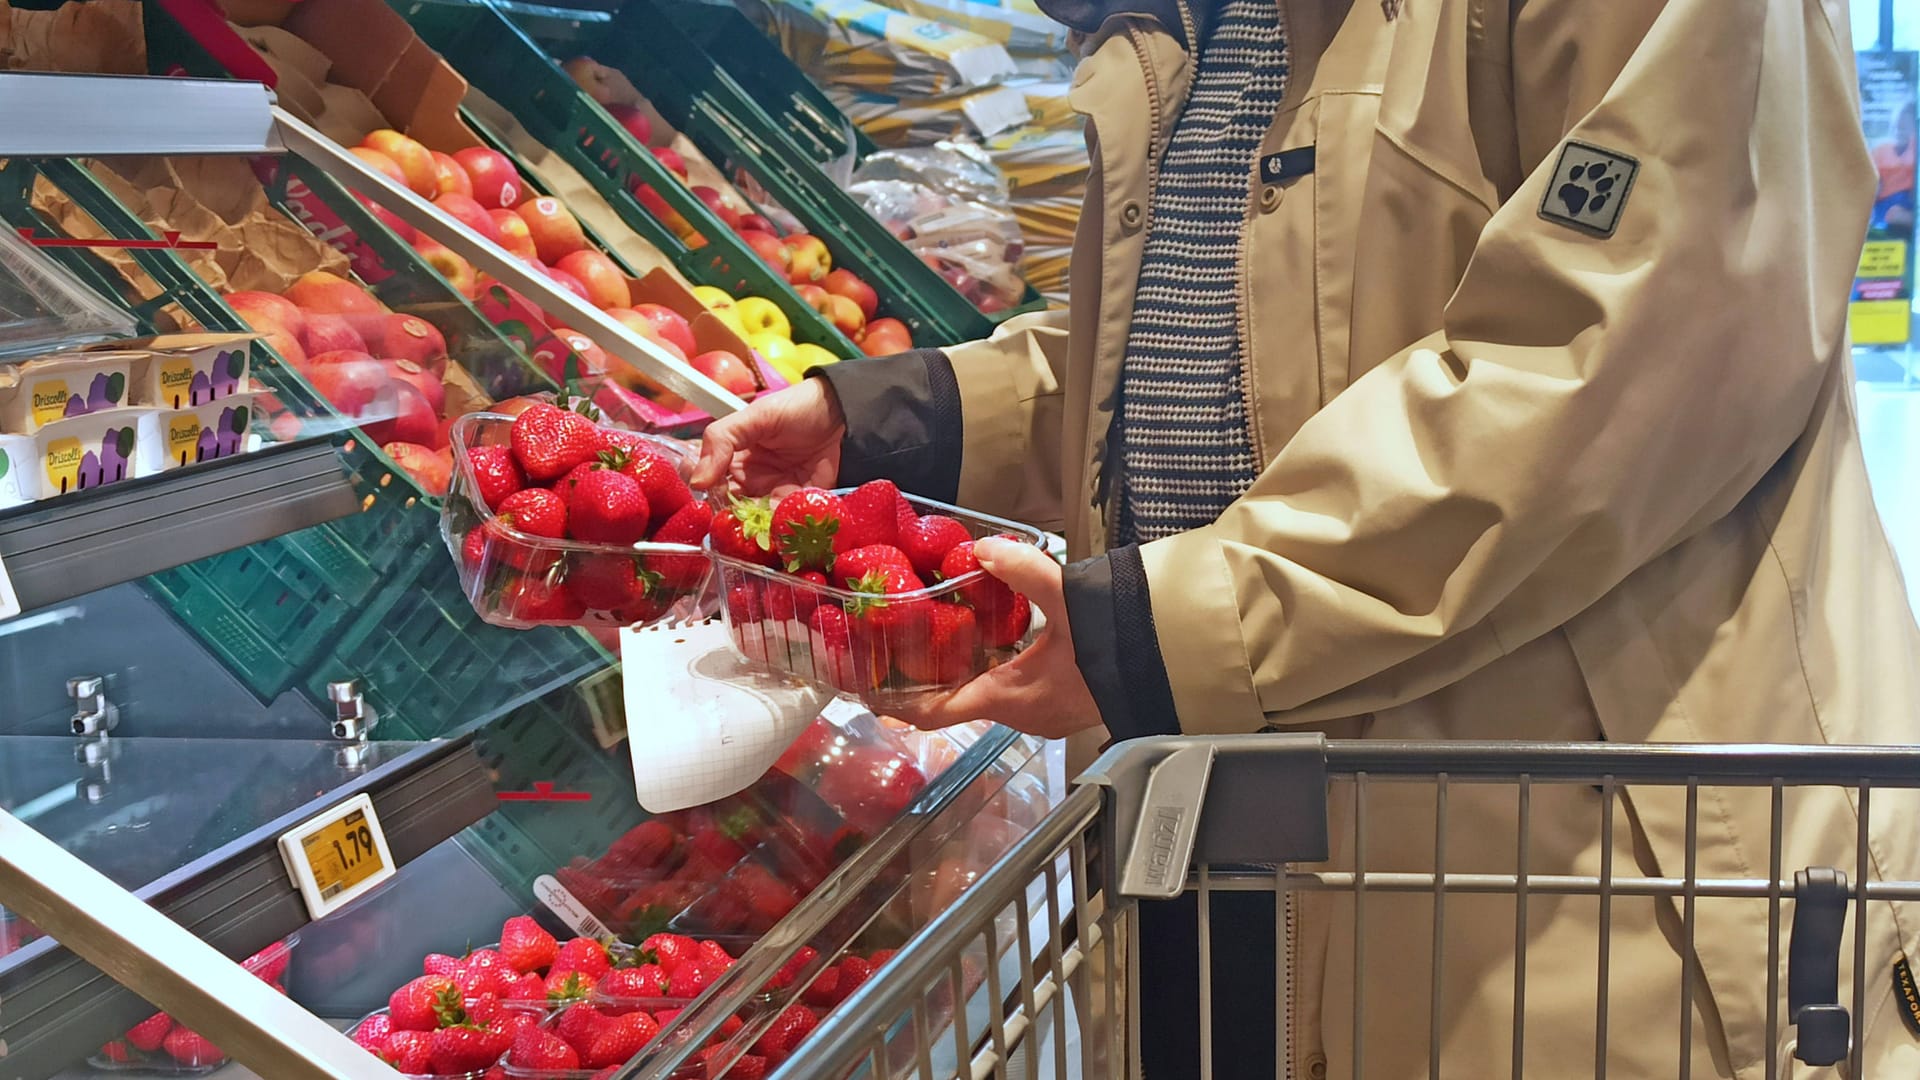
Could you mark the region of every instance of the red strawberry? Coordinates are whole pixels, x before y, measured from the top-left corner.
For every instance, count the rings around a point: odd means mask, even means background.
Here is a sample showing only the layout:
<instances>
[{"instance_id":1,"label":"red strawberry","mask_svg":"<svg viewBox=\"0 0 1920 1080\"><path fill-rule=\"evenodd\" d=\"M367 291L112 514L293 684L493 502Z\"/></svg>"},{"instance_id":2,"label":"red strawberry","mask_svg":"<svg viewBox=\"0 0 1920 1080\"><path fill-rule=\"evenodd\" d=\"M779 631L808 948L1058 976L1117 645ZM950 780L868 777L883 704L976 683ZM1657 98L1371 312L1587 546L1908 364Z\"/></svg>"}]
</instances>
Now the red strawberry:
<instances>
[{"instance_id":1,"label":"red strawberry","mask_svg":"<svg viewBox=\"0 0 1920 1080\"><path fill-rule=\"evenodd\" d=\"M875 655L865 638L857 647L853 638L850 617L838 606L823 603L807 620L814 678L839 689L858 693L873 688L876 678L885 676L886 663L874 664Z\"/></svg>"},{"instance_id":2,"label":"red strawberry","mask_svg":"<svg viewBox=\"0 0 1920 1080\"><path fill-rule=\"evenodd\" d=\"M896 496L895 505L896 537L919 519L919 515L904 494Z\"/></svg>"},{"instance_id":3,"label":"red strawberry","mask_svg":"<svg viewBox=\"0 0 1920 1080\"><path fill-rule=\"evenodd\" d=\"M437 1030L433 1033L430 1046L430 1060L434 1073L455 1075L487 1069L510 1049L512 1036L492 1028L459 1024Z\"/></svg>"},{"instance_id":4,"label":"red strawberry","mask_svg":"<svg viewBox=\"0 0 1920 1080\"><path fill-rule=\"evenodd\" d=\"M784 1060L794 1049L818 1025L818 1019L814 1012L803 1005L789 1005L780 1013L752 1047L753 1051L768 1058L771 1063L778 1063Z\"/></svg>"},{"instance_id":5,"label":"red strawberry","mask_svg":"<svg viewBox=\"0 0 1920 1080\"><path fill-rule=\"evenodd\" d=\"M117 1063L125 1063L133 1060L133 1052L124 1040L113 1040L102 1045L99 1050L100 1056L109 1061Z\"/></svg>"},{"instance_id":6,"label":"red strawberry","mask_svg":"<svg viewBox=\"0 0 1920 1080\"><path fill-rule=\"evenodd\" d=\"M546 978L547 1000L551 1003L559 1003L584 1000L591 995L597 984L599 978L576 970L561 970L557 968Z\"/></svg>"},{"instance_id":7,"label":"red strawberry","mask_svg":"<svg viewBox=\"0 0 1920 1080\"><path fill-rule=\"evenodd\" d=\"M639 967L614 969L596 988L603 997L619 999L638 999L657 998L665 996L666 978L664 971L658 965L648 964Z\"/></svg>"},{"instance_id":8,"label":"red strawberry","mask_svg":"<svg viewBox=\"0 0 1920 1080\"><path fill-rule=\"evenodd\" d=\"M389 1014L377 1013L368 1017L355 1028L351 1036L355 1043L370 1051L377 1052L386 1048L388 1040L394 1029Z\"/></svg>"},{"instance_id":9,"label":"red strawberry","mask_svg":"<svg viewBox=\"0 0 1920 1080\"><path fill-rule=\"evenodd\" d=\"M562 1039L583 1055L590 1049L594 1037L609 1019L592 1006L583 1003L571 1006L561 1013L555 1029Z\"/></svg>"},{"instance_id":10,"label":"red strawberry","mask_svg":"<svg viewBox=\"0 0 1920 1080\"><path fill-rule=\"evenodd\" d=\"M780 880L764 867L756 863L748 863L740 868L736 875L736 880L743 890L750 912L747 926L756 932L763 933L770 929L799 904L800 894L791 886Z\"/></svg>"},{"instance_id":11,"label":"red strawberry","mask_svg":"<svg viewBox=\"0 0 1920 1080\"><path fill-rule=\"evenodd\" d=\"M215 1065L224 1062L226 1056L223 1051L203 1036L186 1027L177 1027L168 1033L163 1042L164 1051L178 1063L191 1066Z\"/></svg>"},{"instance_id":12,"label":"red strawberry","mask_svg":"<svg viewBox=\"0 0 1920 1080\"><path fill-rule=\"evenodd\" d=\"M509 973L504 973L498 966L473 963L470 961L459 969L452 977L463 998L476 998L489 995L496 997L504 992L509 983Z\"/></svg>"},{"instance_id":13,"label":"red strawberry","mask_svg":"<svg viewBox=\"0 0 1920 1080\"><path fill-rule=\"evenodd\" d=\"M174 1020L166 1013L159 1011L127 1031L125 1035L126 1040L139 1050L152 1053L160 1049L166 1036L174 1028Z\"/></svg>"},{"instance_id":14,"label":"red strawberry","mask_svg":"<svg viewBox=\"0 0 1920 1080\"><path fill-rule=\"evenodd\" d=\"M742 1054L729 1066L724 1064L727 1046L715 1045L702 1050L697 1059L705 1066L704 1077L708 1080L717 1080L722 1077L732 1080L762 1080L768 1073L768 1060L756 1054Z\"/></svg>"},{"instance_id":15,"label":"red strawberry","mask_svg":"<svg viewBox=\"0 0 1920 1080\"><path fill-rule=\"evenodd\" d=\"M462 966L462 961L458 958L446 954L430 953L423 960L423 975L439 975L451 978Z\"/></svg>"},{"instance_id":16,"label":"red strawberry","mask_svg":"<svg viewBox=\"0 0 1920 1080\"><path fill-rule=\"evenodd\" d=\"M545 978L539 972L527 972L510 984L502 996L505 1001L534 1002L546 1002Z\"/></svg>"},{"instance_id":17,"label":"red strawberry","mask_svg":"<svg viewBox=\"0 0 1920 1080\"><path fill-rule=\"evenodd\" d=\"M891 481L882 479L867 482L841 498L842 508L841 525L835 537L836 555L873 544L897 545L899 523L895 510L901 493Z\"/></svg>"},{"instance_id":18,"label":"red strawberry","mask_svg":"<svg viewBox=\"0 0 1920 1080\"><path fill-rule=\"evenodd\" d=\"M502 591L496 610L508 618L530 623L564 623L578 621L584 617L586 609L561 583L545 576L522 575L511 580Z\"/></svg>"},{"instance_id":19,"label":"red strawberry","mask_svg":"<svg viewBox=\"0 0 1920 1080\"><path fill-rule=\"evenodd\" d=\"M736 1014L725 1019L718 1030L714 1042L721 1042L730 1040L744 1028L744 1021Z\"/></svg>"},{"instance_id":20,"label":"red strawberry","mask_svg":"<svg viewBox=\"0 0 1920 1080\"><path fill-rule=\"evenodd\" d=\"M657 526L694 501L693 492L673 462L664 456L637 443L631 446L610 448L599 456L602 462L635 480L645 495L652 512L652 522ZM621 437L609 435L609 443L615 442Z\"/></svg>"},{"instance_id":21,"label":"red strawberry","mask_svg":"<svg viewBox=\"0 0 1920 1080\"><path fill-rule=\"evenodd\" d=\"M839 498L820 488L807 487L796 490L783 497L773 509L771 531L774 544L786 569L791 572L807 569L827 570L832 566L835 553L835 537L840 526L841 506Z\"/></svg>"},{"instance_id":22,"label":"red strawberry","mask_svg":"<svg viewBox=\"0 0 1920 1080\"><path fill-rule=\"evenodd\" d=\"M245 967L263 981L271 983L278 981L290 964L291 950L277 943L252 955L242 963Z\"/></svg>"},{"instance_id":23,"label":"red strawberry","mask_svg":"<svg viewBox=\"0 0 1920 1080\"><path fill-rule=\"evenodd\" d=\"M975 672L976 616L972 609L954 603L936 602L926 606L925 632L892 652L892 659L902 673L914 682L938 686L953 686L966 682Z\"/></svg>"},{"instance_id":24,"label":"red strawberry","mask_svg":"<svg viewBox=\"0 0 1920 1080\"><path fill-rule=\"evenodd\" d=\"M655 962L670 975L686 961L698 958L699 950L697 943L691 938L679 934L659 933L646 938L641 945L641 952L652 956Z\"/></svg>"},{"instance_id":25,"label":"red strawberry","mask_svg":"<svg viewBox=\"0 0 1920 1080\"><path fill-rule=\"evenodd\" d=\"M900 594L916 592L924 588L920 580L912 573L893 566L882 566L854 583L854 591L864 596L852 605L850 628L855 647L866 653L876 673L884 674L896 651L912 647L925 638L930 601L921 597L905 598Z\"/></svg>"},{"instance_id":26,"label":"red strawberry","mask_svg":"<svg viewBox=\"0 0 1920 1080\"><path fill-rule=\"evenodd\" d=\"M394 992L389 998L389 1010L393 1027L398 1030L430 1031L440 1026L439 1004L449 995L458 1003L459 993L452 979L445 976L424 975L408 982Z\"/></svg>"},{"instance_id":27,"label":"red strawberry","mask_svg":"<svg viewBox=\"0 0 1920 1080\"><path fill-rule=\"evenodd\" d=\"M658 576L645 569L641 557L635 554L626 554L574 552L564 586L585 609L620 612L645 611L658 596Z\"/></svg>"},{"instance_id":28,"label":"red strawberry","mask_svg":"<svg viewBox=\"0 0 1920 1080\"><path fill-rule=\"evenodd\" d=\"M605 975L612 965L606 949L600 941L592 938L576 937L565 942L559 949L551 971L557 973L576 970L597 980Z\"/></svg>"},{"instance_id":29,"label":"red strawberry","mask_svg":"<svg viewBox=\"0 0 1920 1080\"><path fill-rule=\"evenodd\" d=\"M605 469L595 469L576 479L567 503L567 521L570 534L575 539L591 542L630 544L644 539L650 518L650 509L638 483L625 474Z\"/></svg>"},{"instance_id":30,"label":"red strawberry","mask_svg":"<svg viewBox=\"0 0 1920 1080\"><path fill-rule=\"evenodd\" d=\"M926 779L920 769L902 754L876 748L855 747L823 773L817 784L818 794L856 827L872 831L896 819L926 787Z\"/></svg>"},{"instance_id":31,"label":"red strawberry","mask_svg":"<svg viewBox=\"0 0 1920 1080\"><path fill-rule=\"evenodd\" d=\"M565 499L570 499L579 481L596 471L606 471L604 465L596 459L575 466L562 477L551 485L551 490Z\"/></svg>"},{"instance_id":32,"label":"red strawberry","mask_svg":"<svg viewBox=\"0 0 1920 1080\"><path fill-rule=\"evenodd\" d=\"M802 946L766 984L765 991L778 991L793 985L803 970L819 956L818 951L809 946Z\"/></svg>"},{"instance_id":33,"label":"red strawberry","mask_svg":"<svg viewBox=\"0 0 1920 1080\"><path fill-rule=\"evenodd\" d=\"M897 950L889 949L882 949L871 953L868 958L868 962L872 969L877 970L885 965L896 954Z\"/></svg>"},{"instance_id":34,"label":"red strawberry","mask_svg":"<svg viewBox=\"0 0 1920 1080\"><path fill-rule=\"evenodd\" d=\"M679 851L680 835L670 824L658 819L652 819L635 826L613 842L604 858L608 864L631 870L651 869L669 861Z\"/></svg>"},{"instance_id":35,"label":"red strawberry","mask_svg":"<svg viewBox=\"0 0 1920 1080\"><path fill-rule=\"evenodd\" d=\"M468 451L467 462L474 475L476 495L488 509L497 511L502 500L526 486L526 477L507 446L477 446Z\"/></svg>"},{"instance_id":36,"label":"red strawberry","mask_svg":"<svg viewBox=\"0 0 1920 1080\"><path fill-rule=\"evenodd\" d=\"M656 1010L653 1014L656 1021L663 1029L671 1026L683 1010L677 1006L664 1009Z\"/></svg>"},{"instance_id":37,"label":"red strawberry","mask_svg":"<svg viewBox=\"0 0 1920 1080\"><path fill-rule=\"evenodd\" d=\"M698 546L711 527L714 512L706 501L694 500L686 503L660 526L649 539L652 543ZM660 575L661 585L670 592L689 592L700 587L708 573L709 563L703 555L648 554L646 558L647 569Z\"/></svg>"},{"instance_id":38,"label":"red strawberry","mask_svg":"<svg viewBox=\"0 0 1920 1080\"><path fill-rule=\"evenodd\" d=\"M759 582L743 575L732 581L727 590L726 600L728 617L735 624L744 624L756 622L766 617L766 610Z\"/></svg>"},{"instance_id":39,"label":"red strawberry","mask_svg":"<svg viewBox=\"0 0 1920 1080\"><path fill-rule=\"evenodd\" d=\"M710 940L700 940L696 947L698 956L724 971L731 967L734 962L734 957L729 953L718 942Z\"/></svg>"},{"instance_id":40,"label":"red strawberry","mask_svg":"<svg viewBox=\"0 0 1920 1080\"><path fill-rule=\"evenodd\" d=\"M939 570L943 559L958 544L970 541L972 537L964 525L956 519L942 515L929 515L919 518L910 526L900 529L899 546L909 559L916 573L926 580L932 580Z\"/></svg>"},{"instance_id":41,"label":"red strawberry","mask_svg":"<svg viewBox=\"0 0 1920 1080\"><path fill-rule=\"evenodd\" d=\"M982 644L990 648L1003 648L1015 644L1026 632L1031 622L1031 607L1026 598L1015 593L1003 583L982 571L973 550L973 542L969 541L955 546L942 560L939 577L943 580L953 580L980 570L980 576L959 588L959 596L974 609L977 626Z\"/></svg>"},{"instance_id":42,"label":"red strawberry","mask_svg":"<svg viewBox=\"0 0 1920 1080\"><path fill-rule=\"evenodd\" d=\"M589 1068L624 1064L640 1052L659 1032L660 1028L657 1022L645 1013L636 1011L609 1021L595 1033L590 1048L583 1057L583 1064Z\"/></svg>"},{"instance_id":43,"label":"red strawberry","mask_svg":"<svg viewBox=\"0 0 1920 1080\"><path fill-rule=\"evenodd\" d=\"M895 567L909 572L913 571L912 563L898 547L886 544L874 544L846 551L836 556L834 564L833 577L841 587L851 589L856 588L856 583L876 571L889 567Z\"/></svg>"},{"instance_id":44,"label":"red strawberry","mask_svg":"<svg viewBox=\"0 0 1920 1080\"><path fill-rule=\"evenodd\" d=\"M772 508L767 500L733 497L726 508L715 511L708 533L711 549L719 555L755 565L776 566L779 562L770 534Z\"/></svg>"},{"instance_id":45,"label":"red strawberry","mask_svg":"<svg viewBox=\"0 0 1920 1080\"><path fill-rule=\"evenodd\" d=\"M698 957L682 963L673 969L669 977L668 997L690 999L697 996L721 976L724 970L704 957Z\"/></svg>"},{"instance_id":46,"label":"red strawberry","mask_svg":"<svg viewBox=\"0 0 1920 1080\"><path fill-rule=\"evenodd\" d=\"M807 1004L824 1009L837 1005L844 997L839 991L841 973L837 965L825 969L803 992L802 998Z\"/></svg>"},{"instance_id":47,"label":"red strawberry","mask_svg":"<svg viewBox=\"0 0 1920 1080\"><path fill-rule=\"evenodd\" d=\"M529 488L512 494L502 501L499 511L499 518L503 523L520 532L542 537L563 538L568 534L568 505L558 494L541 488Z\"/></svg>"},{"instance_id":48,"label":"red strawberry","mask_svg":"<svg viewBox=\"0 0 1920 1080\"><path fill-rule=\"evenodd\" d=\"M549 967L556 957L558 946L556 939L531 916L522 915L510 918L502 925L500 953L514 971L528 973Z\"/></svg>"},{"instance_id":49,"label":"red strawberry","mask_svg":"<svg viewBox=\"0 0 1920 1080\"><path fill-rule=\"evenodd\" d=\"M432 1032L402 1030L391 1033L382 1058L400 1072L409 1075L424 1075L433 1072L432 1055Z\"/></svg>"},{"instance_id":50,"label":"red strawberry","mask_svg":"<svg viewBox=\"0 0 1920 1080\"><path fill-rule=\"evenodd\" d=\"M821 602L823 594L818 590L832 586L826 574L816 570L805 570L794 576L795 580L791 585L780 587L770 583L766 595L769 616L780 621L791 619L805 620Z\"/></svg>"},{"instance_id":51,"label":"red strawberry","mask_svg":"<svg viewBox=\"0 0 1920 1080\"><path fill-rule=\"evenodd\" d=\"M509 1050L507 1062L517 1067L530 1070L570 1070L581 1067L577 1051L557 1034L535 1027L528 1027L517 1034Z\"/></svg>"},{"instance_id":52,"label":"red strawberry","mask_svg":"<svg viewBox=\"0 0 1920 1080\"><path fill-rule=\"evenodd\" d=\"M533 482L545 484L561 477L576 466L595 457L605 444L601 430L582 415L539 402L515 417L510 432L510 442L517 462Z\"/></svg>"}]
</instances>

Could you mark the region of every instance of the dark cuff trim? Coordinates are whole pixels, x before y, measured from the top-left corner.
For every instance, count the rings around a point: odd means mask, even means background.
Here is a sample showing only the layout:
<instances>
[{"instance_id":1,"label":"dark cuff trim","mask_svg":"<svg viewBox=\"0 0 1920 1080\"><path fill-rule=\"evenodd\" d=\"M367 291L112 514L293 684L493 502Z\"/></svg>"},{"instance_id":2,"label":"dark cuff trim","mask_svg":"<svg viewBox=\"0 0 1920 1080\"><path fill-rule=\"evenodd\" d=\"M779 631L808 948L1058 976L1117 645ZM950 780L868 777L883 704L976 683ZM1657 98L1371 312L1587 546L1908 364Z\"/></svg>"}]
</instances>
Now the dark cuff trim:
<instances>
[{"instance_id":1,"label":"dark cuff trim","mask_svg":"<svg viewBox=\"0 0 1920 1080\"><path fill-rule=\"evenodd\" d=\"M905 491L949 503L957 498L962 440L962 414L958 381L945 354L937 350L919 350L890 357L850 360L809 370L808 376L825 378L838 400L848 428L843 440L839 485L850 486L881 478L891 479Z\"/></svg>"},{"instance_id":2,"label":"dark cuff trim","mask_svg":"<svg viewBox=\"0 0 1920 1080\"><path fill-rule=\"evenodd\" d=\"M1129 545L1067 567L1062 581L1077 663L1114 740L1180 732L1179 723L1154 624L1145 571L1137 546Z\"/></svg>"}]
</instances>

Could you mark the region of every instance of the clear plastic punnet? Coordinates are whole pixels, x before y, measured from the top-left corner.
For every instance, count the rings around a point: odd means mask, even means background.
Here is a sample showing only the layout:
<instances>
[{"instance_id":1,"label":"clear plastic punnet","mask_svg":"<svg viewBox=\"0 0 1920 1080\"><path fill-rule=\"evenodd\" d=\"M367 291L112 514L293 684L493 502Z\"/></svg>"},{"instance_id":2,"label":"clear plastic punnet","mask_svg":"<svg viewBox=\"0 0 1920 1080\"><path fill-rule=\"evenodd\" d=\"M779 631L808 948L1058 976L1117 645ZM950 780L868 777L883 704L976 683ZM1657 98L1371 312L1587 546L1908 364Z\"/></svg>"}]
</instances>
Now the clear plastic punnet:
<instances>
[{"instance_id":1,"label":"clear plastic punnet","mask_svg":"<svg viewBox=\"0 0 1920 1080\"><path fill-rule=\"evenodd\" d=\"M0 362L22 360L84 344L134 336L137 328L131 316L108 303L12 230L0 229Z\"/></svg>"}]
</instances>

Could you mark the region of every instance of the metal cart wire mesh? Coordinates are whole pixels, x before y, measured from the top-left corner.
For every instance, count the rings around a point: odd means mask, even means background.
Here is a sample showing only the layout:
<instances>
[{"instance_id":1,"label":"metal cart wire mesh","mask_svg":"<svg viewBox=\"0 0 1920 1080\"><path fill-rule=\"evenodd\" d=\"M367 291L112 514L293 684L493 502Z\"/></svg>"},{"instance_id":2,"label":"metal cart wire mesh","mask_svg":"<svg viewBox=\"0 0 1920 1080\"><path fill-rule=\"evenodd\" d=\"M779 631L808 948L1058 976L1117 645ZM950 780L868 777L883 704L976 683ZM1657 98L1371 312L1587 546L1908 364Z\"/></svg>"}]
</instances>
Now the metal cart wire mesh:
<instances>
[{"instance_id":1,"label":"metal cart wire mesh","mask_svg":"<svg viewBox=\"0 0 1920 1080\"><path fill-rule=\"evenodd\" d=\"M1888 811L1920 785L1920 748L1328 741L1314 735L1274 734L1217 738L1162 737L1116 746L1082 778L1066 800L833 1015L775 1079L1043 1077L1132 1080L1142 1075L1141 902L1197 893L1199 1032L1193 1061L1152 1077L1251 1077L1244 1061L1216 1060L1211 899L1236 890L1273 893L1278 951L1273 966L1272 1062L1281 1076L1569 1077L1738 1075L1867 1077L1865 1045L1890 1030L1914 1047L1889 1080L1920 1077L1920 1042L1901 1029L1901 1010L1920 1018L1920 1003L1868 953L1898 952L1891 905L1920 899L1920 883L1871 875L1868 829L1876 790ZM1765 876L1709 877L1700 874L1701 824L1732 790L1771 805ZM1696 945L1723 948L1735 937L1754 974L1749 1046L1766 1048L1737 1063L1699 1018L1716 1010ZM1854 851L1844 866L1796 866L1796 805L1816 789L1846 800L1859 821L1851 836L1826 834L1821 851ZM1618 863L1642 828L1624 804L1670 798L1684 828L1681 872ZM1595 808L1598 864L1570 874L1541 854L1567 825L1567 805ZM1461 968L1507 953L1472 979L1472 993L1499 999L1512 1031L1457 1033ZM1298 912L1319 908L1315 924L1351 930L1323 937L1324 975L1296 996L1296 952L1314 939ZM1664 910L1665 967L1625 955L1641 908ZM1318 994L1388 963L1406 969L1397 1001L1362 992ZM1583 955L1545 973L1527 950L1554 935L1577 934ZM1486 837L1463 843L1456 824L1484 830L1488 807L1505 818L1498 871L1489 873ZM1293 1043L1303 1007L1330 1053L1303 1054ZM1562 989L1575 976L1593 988L1584 1010L1565 1009ZM1491 928L1473 903L1497 898L1505 922ZM1464 950L1463 931L1501 947ZM1650 995L1649 971L1666 984Z\"/></svg>"}]
</instances>

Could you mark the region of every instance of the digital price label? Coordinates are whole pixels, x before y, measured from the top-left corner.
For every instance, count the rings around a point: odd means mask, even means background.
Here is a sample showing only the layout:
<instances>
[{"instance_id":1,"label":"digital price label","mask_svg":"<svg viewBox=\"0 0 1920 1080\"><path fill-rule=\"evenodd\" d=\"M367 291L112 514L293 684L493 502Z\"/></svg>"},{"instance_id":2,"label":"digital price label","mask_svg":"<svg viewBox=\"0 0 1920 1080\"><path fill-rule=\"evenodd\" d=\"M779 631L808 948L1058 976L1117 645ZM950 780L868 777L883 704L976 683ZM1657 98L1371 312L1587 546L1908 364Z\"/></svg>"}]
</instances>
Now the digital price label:
<instances>
[{"instance_id":1,"label":"digital price label","mask_svg":"<svg viewBox=\"0 0 1920 1080\"><path fill-rule=\"evenodd\" d=\"M312 918L317 920L367 892L395 874L394 862L368 795L359 794L283 834L278 843L292 881L302 893Z\"/></svg>"}]
</instances>

